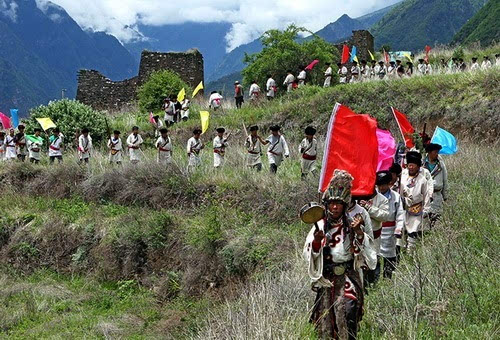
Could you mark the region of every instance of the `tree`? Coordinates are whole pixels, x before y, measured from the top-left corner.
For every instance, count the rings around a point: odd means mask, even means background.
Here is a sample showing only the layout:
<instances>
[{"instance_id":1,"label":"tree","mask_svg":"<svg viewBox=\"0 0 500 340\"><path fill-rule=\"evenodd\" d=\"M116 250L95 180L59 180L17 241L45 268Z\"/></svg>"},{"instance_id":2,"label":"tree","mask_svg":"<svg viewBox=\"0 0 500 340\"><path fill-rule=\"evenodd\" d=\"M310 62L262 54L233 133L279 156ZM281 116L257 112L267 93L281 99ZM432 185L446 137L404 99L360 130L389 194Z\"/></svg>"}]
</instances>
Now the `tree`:
<instances>
[{"instance_id":1,"label":"tree","mask_svg":"<svg viewBox=\"0 0 500 340\"><path fill-rule=\"evenodd\" d=\"M339 59L339 54L336 48L332 45L314 34L311 39L299 39L299 33L309 31L291 24L288 28L283 31L277 30L270 30L264 33L261 39L264 49L260 52L252 55L246 55L244 60L248 66L242 71L244 84L249 85L254 79L260 84L265 84L268 75L272 75L279 86L286 76L287 70L291 70L296 76L300 67L307 65L317 58L320 62L312 71L308 71L308 82L319 84L322 80L326 62L330 62L333 66Z\"/></svg>"},{"instance_id":2,"label":"tree","mask_svg":"<svg viewBox=\"0 0 500 340\"><path fill-rule=\"evenodd\" d=\"M50 118L59 128L68 142L74 137L84 128L88 128L93 141L97 144L101 141L106 139L107 131L105 119L105 114L99 111L94 110L89 106L74 100L66 99L48 102L48 105L42 105L35 108L31 109L29 118L23 121L26 125L26 132L31 135L35 128L40 126L35 118Z\"/></svg>"},{"instance_id":3,"label":"tree","mask_svg":"<svg viewBox=\"0 0 500 340\"><path fill-rule=\"evenodd\" d=\"M385 44L381 46L379 51L380 53L389 52L391 51L391 46L387 44Z\"/></svg>"},{"instance_id":4,"label":"tree","mask_svg":"<svg viewBox=\"0 0 500 340\"><path fill-rule=\"evenodd\" d=\"M140 87L138 91L139 107L146 112L158 110L162 108L164 98L169 97L177 97L177 95L182 88L185 88L186 93L190 93L189 87L180 77L177 73L166 70L151 73L147 82L146 82Z\"/></svg>"}]
</instances>

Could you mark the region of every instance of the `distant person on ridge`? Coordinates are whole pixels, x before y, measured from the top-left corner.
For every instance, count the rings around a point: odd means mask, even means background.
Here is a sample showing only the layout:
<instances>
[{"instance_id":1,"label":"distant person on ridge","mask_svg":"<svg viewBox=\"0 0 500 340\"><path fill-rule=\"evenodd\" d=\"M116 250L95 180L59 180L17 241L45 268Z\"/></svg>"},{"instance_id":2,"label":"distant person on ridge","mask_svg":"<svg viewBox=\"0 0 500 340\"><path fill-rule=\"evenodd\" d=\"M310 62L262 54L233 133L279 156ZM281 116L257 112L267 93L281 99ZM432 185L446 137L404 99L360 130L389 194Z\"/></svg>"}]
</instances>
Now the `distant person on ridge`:
<instances>
[{"instance_id":1,"label":"distant person on ridge","mask_svg":"<svg viewBox=\"0 0 500 340\"><path fill-rule=\"evenodd\" d=\"M301 155L301 178L305 179L309 173L314 173L316 169L316 163L318 143L316 138L313 136L316 134L316 130L313 126L308 126L305 130L305 137L302 141L299 146L299 152Z\"/></svg>"},{"instance_id":2,"label":"distant person on ridge","mask_svg":"<svg viewBox=\"0 0 500 340\"><path fill-rule=\"evenodd\" d=\"M387 68L387 77L390 79L395 79L397 76L397 69L395 61L390 61L390 65Z\"/></svg>"},{"instance_id":3,"label":"distant person on ridge","mask_svg":"<svg viewBox=\"0 0 500 340\"><path fill-rule=\"evenodd\" d=\"M120 136L120 131L116 130L114 130L113 135L108 140L107 146L110 151L109 160L110 164L120 164L122 163L123 155L122 156L123 151L123 147L122 142Z\"/></svg>"},{"instance_id":4,"label":"distant person on ridge","mask_svg":"<svg viewBox=\"0 0 500 340\"><path fill-rule=\"evenodd\" d=\"M90 153L92 149L92 139L90 135L89 134L89 129L87 128L83 128L81 134L78 139L78 148L79 162L82 163L82 162L89 163L90 155Z\"/></svg>"},{"instance_id":5,"label":"distant person on ridge","mask_svg":"<svg viewBox=\"0 0 500 340\"><path fill-rule=\"evenodd\" d=\"M283 83L287 88L287 92L291 92L293 89L293 84L295 80L295 78L292 73L291 70L288 70L287 73L287 75Z\"/></svg>"},{"instance_id":6,"label":"distant person on ridge","mask_svg":"<svg viewBox=\"0 0 500 340\"><path fill-rule=\"evenodd\" d=\"M277 91L276 83L272 76L270 74L266 77L268 78L266 84L266 96L268 100L270 100L274 99L275 96Z\"/></svg>"},{"instance_id":7,"label":"distant person on ridge","mask_svg":"<svg viewBox=\"0 0 500 340\"><path fill-rule=\"evenodd\" d=\"M351 68L351 76L350 83L355 83L360 81L360 74L361 72L360 67L359 67L357 62L355 61L352 62L353 66Z\"/></svg>"},{"instance_id":8,"label":"distant person on ridge","mask_svg":"<svg viewBox=\"0 0 500 340\"><path fill-rule=\"evenodd\" d=\"M424 59L418 59L417 72L418 75L424 75L426 70L426 65L424 63Z\"/></svg>"},{"instance_id":9,"label":"distant person on ridge","mask_svg":"<svg viewBox=\"0 0 500 340\"><path fill-rule=\"evenodd\" d=\"M488 56L484 56L483 59L483 61L481 65L481 69L486 70L492 67L492 65L491 61L490 61Z\"/></svg>"},{"instance_id":10,"label":"distant person on ridge","mask_svg":"<svg viewBox=\"0 0 500 340\"><path fill-rule=\"evenodd\" d=\"M211 107L215 112L222 105L222 101L223 97L216 91L212 91L210 96L209 99L209 107Z\"/></svg>"},{"instance_id":11,"label":"distant person on ridge","mask_svg":"<svg viewBox=\"0 0 500 340\"><path fill-rule=\"evenodd\" d=\"M304 66L300 67L300 71L297 78L298 82L298 86L301 87L305 85L306 83L307 74L305 68L306 67L302 67Z\"/></svg>"},{"instance_id":12,"label":"distant person on ridge","mask_svg":"<svg viewBox=\"0 0 500 340\"><path fill-rule=\"evenodd\" d=\"M425 61L426 67L425 74L428 75L432 74L433 73L433 69L431 65L428 60Z\"/></svg>"},{"instance_id":13,"label":"distant person on ridge","mask_svg":"<svg viewBox=\"0 0 500 340\"><path fill-rule=\"evenodd\" d=\"M327 68L325 72L324 73L325 80L323 86L324 87L326 88L331 86L331 81L333 73L332 66L331 68L331 63L326 63Z\"/></svg>"},{"instance_id":14,"label":"distant person on ridge","mask_svg":"<svg viewBox=\"0 0 500 340\"><path fill-rule=\"evenodd\" d=\"M426 156L424 166L430 173L433 180L433 192L431 206L429 216L430 226L431 230L440 219L443 211L443 203L447 200L448 190L448 173L444 162L438 154L442 147L440 144L430 143L425 147L427 154L427 158Z\"/></svg>"},{"instance_id":15,"label":"distant person on ridge","mask_svg":"<svg viewBox=\"0 0 500 340\"><path fill-rule=\"evenodd\" d=\"M241 109L242 105L244 102L244 91L242 86L239 81L235 81L235 86L234 88L235 92L234 96L235 100L235 104L237 109Z\"/></svg>"},{"instance_id":16,"label":"distant person on ridge","mask_svg":"<svg viewBox=\"0 0 500 340\"><path fill-rule=\"evenodd\" d=\"M258 85L256 80L254 80L251 85L249 91L249 97L252 102L254 102L258 100L261 92L260 86Z\"/></svg>"},{"instance_id":17,"label":"distant person on ridge","mask_svg":"<svg viewBox=\"0 0 500 340\"><path fill-rule=\"evenodd\" d=\"M57 127L52 130L52 134L49 138L49 160L51 164L53 163L56 158L58 159L58 163L62 163L63 161L63 154L62 150L64 137L61 133L58 127Z\"/></svg>"},{"instance_id":18,"label":"distant person on ridge","mask_svg":"<svg viewBox=\"0 0 500 340\"><path fill-rule=\"evenodd\" d=\"M472 71L479 70L480 68L480 66L478 62L477 63L478 58L473 56L471 65L470 70Z\"/></svg>"},{"instance_id":19,"label":"distant person on ridge","mask_svg":"<svg viewBox=\"0 0 500 340\"><path fill-rule=\"evenodd\" d=\"M406 76L411 77L413 74L413 63L409 61L405 64L407 65L407 70L406 68L405 74Z\"/></svg>"},{"instance_id":20,"label":"distant person on ridge","mask_svg":"<svg viewBox=\"0 0 500 340\"><path fill-rule=\"evenodd\" d=\"M376 60L371 60L371 66L369 66L369 78L372 79L376 79L376 76L375 69L377 65L377 64Z\"/></svg>"},{"instance_id":21,"label":"distant person on ridge","mask_svg":"<svg viewBox=\"0 0 500 340\"><path fill-rule=\"evenodd\" d=\"M131 163L136 164L141 161L141 145L143 144L143 140L141 135L139 133L139 127L135 126L132 129L132 133L128 136L127 141L126 141L129 152L129 156Z\"/></svg>"},{"instance_id":22,"label":"distant person on ridge","mask_svg":"<svg viewBox=\"0 0 500 340\"><path fill-rule=\"evenodd\" d=\"M496 67L500 66L500 54L495 54L495 66L498 66Z\"/></svg>"},{"instance_id":23,"label":"distant person on ridge","mask_svg":"<svg viewBox=\"0 0 500 340\"><path fill-rule=\"evenodd\" d=\"M374 71L378 79L384 79L387 73L387 67L385 66L383 61L379 61L378 65L376 67L375 65Z\"/></svg>"},{"instance_id":24,"label":"distant person on ridge","mask_svg":"<svg viewBox=\"0 0 500 340\"><path fill-rule=\"evenodd\" d=\"M284 158L288 158L290 154L288 145L284 137L280 132L281 126L275 125L270 127L272 134L266 139L266 143L264 145L270 144L267 151L268 161L269 159L270 169L271 173L276 174L279 166L280 166Z\"/></svg>"},{"instance_id":25,"label":"distant person on ridge","mask_svg":"<svg viewBox=\"0 0 500 340\"><path fill-rule=\"evenodd\" d=\"M396 60L396 70L397 74L401 79L405 74L405 69L403 65L401 60Z\"/></svg>"},{"instance_id":26,"label":"distant person on ridge","mask_svg":"<svg viewBox=\"0 0 500 340\"><path fill-rule=\"evenodd\" d=\"M338 72L339 78L339 83L342 84L346 84L347 82L348 69L347 68L345 65L346 64L337 63L338 69L337 74Z\"/></svg>"},{"instance_id":27,"label":"distant person on ridge","mask_svg":"<svg viewBox=\"0 0 500 340\"><path fill-rule=\"evenodd\" d=\"M361 59L360 74L360 81L368 81L370 77L370 67L367 63L367 61L363 59L362 61Z\"/></svg>"}]
</instances>

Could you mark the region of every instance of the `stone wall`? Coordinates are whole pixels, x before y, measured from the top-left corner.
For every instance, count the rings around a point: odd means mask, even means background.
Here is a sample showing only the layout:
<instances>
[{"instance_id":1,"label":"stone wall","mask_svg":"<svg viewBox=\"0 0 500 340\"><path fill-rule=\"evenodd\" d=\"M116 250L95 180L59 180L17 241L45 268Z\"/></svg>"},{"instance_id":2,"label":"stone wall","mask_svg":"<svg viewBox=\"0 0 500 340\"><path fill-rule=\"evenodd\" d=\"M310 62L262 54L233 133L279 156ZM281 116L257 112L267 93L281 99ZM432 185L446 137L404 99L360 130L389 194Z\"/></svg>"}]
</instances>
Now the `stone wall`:
<instances>
[{"instance_id":1,"label":"stone wall","mask_svg":"<svg viewBox=\"0 0 500 340\"><path fill-rule=\"evenodd\" d=\"M360 62L363 58L369 62L371 59L370 55L368 51L374 52L374 37L369 31L365 30L358 30L353 32L353 34L350 39L344 42L335 45L341 54L342 50L344 44L349 45L348 46L351 51L352 46L356 46L357 50L357 57Z\"/></svg>"},{"instance_id":2,"label":"stone wall","mask_svg":"<svg viewBox=\"0 0 500 340\"><path fill-rule=\"evenodd\" d=\"M149 75L153 72L163 70L170 70L177 73L182 79L193 88L204 80L203 63L203 55L197 50L190 50L184 53L166 53L143 51L141 55L141 59L139 71L139 76L121 81L113 81L107 78L95 70L80 70L78 74L78 86L76 98L79 101L92 107L97 110L117 111L134 105L137 99L137 91L140 86L148 80Z\"/></svg>"}]
</instances>

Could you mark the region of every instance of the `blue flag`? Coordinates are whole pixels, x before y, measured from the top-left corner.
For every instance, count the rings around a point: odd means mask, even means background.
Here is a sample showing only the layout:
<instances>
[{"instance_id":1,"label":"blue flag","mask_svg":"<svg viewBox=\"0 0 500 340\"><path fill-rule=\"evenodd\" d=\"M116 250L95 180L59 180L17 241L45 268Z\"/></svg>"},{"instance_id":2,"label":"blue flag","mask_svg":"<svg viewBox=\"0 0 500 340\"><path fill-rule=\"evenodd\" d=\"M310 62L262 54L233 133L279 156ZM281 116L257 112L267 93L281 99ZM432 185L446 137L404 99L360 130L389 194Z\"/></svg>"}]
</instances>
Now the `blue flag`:
<instances>
[{"instance_id":1,"label":"blue flag","mask_svg":"<svg viewBox=\"0 0 500 340\"><path fill-rule=\"evenodd\" d=\"M356 46L353 46L351 50L351 56L349 61L352 63L355 59L356 61L355 57L356 59L357 50Z\"/></svg>"},{"instance_id":2,"label":"blue flag","mask_svg":"<svg viewBox=\"0 0 500 340\"><path fill-rule=\"evenodd\" d=\"M14 128L17 128L19 124L18 109L10 109L10 112L13 125Z\"/></svg>"},{"instance_id":3,"label":"blue flag","mask_svg":"<svg viewBox=\"0 0 500 340\"><path fill-rule=\"evenodd\" d=\"M452 155L458 151L456 138L452 134L445 130L439 127L436 127L435 131L431 140L431 144L432 143L438 144L442 146L442 148L439 152L439 154Z\"/></svg>"}]
</instances>

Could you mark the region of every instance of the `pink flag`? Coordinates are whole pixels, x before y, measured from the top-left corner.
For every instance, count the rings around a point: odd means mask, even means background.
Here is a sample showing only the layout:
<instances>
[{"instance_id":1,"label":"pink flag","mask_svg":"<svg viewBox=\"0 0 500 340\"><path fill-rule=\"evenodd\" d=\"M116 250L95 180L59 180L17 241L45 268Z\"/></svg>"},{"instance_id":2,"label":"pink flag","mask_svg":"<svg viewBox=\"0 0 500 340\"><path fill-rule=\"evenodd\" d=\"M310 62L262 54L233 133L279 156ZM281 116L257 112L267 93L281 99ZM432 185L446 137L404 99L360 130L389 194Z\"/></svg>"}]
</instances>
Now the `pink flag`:
<instances>
[{"instance_id":1,"label":"pink flag","mask_svg":"<svg viewBox=\"0 0 500 340\"><path fill-rule=\"evenodd\" d=\"M12 126L10 119L10 118L1 112L0 113L0 122L2 123L3 129L10 129Z\"/></svg>"},{"instance_id":2,"label":"pink flag","mask_svg":"<svg viewBox=\"0 0 500 340\"><path fill-rule=\"evenodd\" d=\"M389 170L390 167L393 163L394 156L396 152L396 145L395 140L390 131L377 128L376 133L378 141L378 158L377 171L385 170Z\"/></svg>"},{"instance_id":3,"label":"pink flag","mask_svg":"<svg viewBox=\"0 0 500 340\"><path fill-rule=\"evenodd\" d=\"M311 62L305 69L306 70L311 70L313 69L315 65L319 63L319 60L315 60Z\"/></svg>"},{"instance_id":4,"label":"pink flag","mask_svg":"<svg viewBox=\"0 0 500 340\"><path fill-rule=\"evenodd\" d=\"M153 112L150 112L149 117L150 124L151 123L154 125L156 125L156 122L153 115Z\"/></svg>"}]
</instances>

